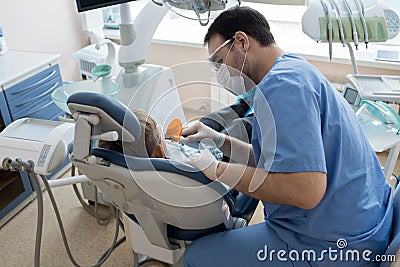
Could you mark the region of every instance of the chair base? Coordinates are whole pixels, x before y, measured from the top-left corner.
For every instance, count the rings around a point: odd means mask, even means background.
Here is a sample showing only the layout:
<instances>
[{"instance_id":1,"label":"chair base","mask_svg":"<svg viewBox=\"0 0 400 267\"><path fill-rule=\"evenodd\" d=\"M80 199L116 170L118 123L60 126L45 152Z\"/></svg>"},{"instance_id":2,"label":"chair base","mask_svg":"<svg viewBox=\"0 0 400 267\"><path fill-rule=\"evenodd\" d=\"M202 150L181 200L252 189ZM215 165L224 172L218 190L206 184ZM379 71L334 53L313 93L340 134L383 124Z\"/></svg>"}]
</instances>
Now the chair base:
<instances>
[{"instance_id":1,"label":"chair base","mask_svg":"<svg viewBox=\"0 0 400 267\"><path fill-rule=\"evenodd\" d=\"M181 258L183 263L183 256L185 249L185 243L182 241L179 242L180 248L174 249L168 249L153 245L149 240L141 227L124 214L122 216L124 221L125 229L125 233L127 240L128 244L132 246L131 249L136 253L144 255L175 266L181 266L176 264L178 264Z\"/></svg>"}]
</instances>

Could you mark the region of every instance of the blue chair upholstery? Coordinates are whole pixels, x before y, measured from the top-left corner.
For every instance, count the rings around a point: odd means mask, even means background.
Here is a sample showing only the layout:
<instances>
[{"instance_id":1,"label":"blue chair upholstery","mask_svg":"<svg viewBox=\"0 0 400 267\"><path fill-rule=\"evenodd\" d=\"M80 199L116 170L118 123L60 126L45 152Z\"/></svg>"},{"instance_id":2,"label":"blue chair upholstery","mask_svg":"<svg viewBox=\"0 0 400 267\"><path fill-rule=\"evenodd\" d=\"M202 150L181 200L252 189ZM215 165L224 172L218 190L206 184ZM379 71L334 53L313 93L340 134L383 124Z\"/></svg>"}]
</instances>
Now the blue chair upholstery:
<instances>
[{"instance_id":1,"label":"blue chair upholstery","mask_svg":"<svg viewBox=\"0 0 400 267\"><path fill-rule=\"evenodd\" d=\"M385 253L386 258L390 255L395 255L400 248L400 190L396 189L394 193L393 202L393 214L392 231L390 240L389 245ZM389 267L391 263L392 262L382 262L379 267Z\"/></svg>"},{"instance_id":2,"label":"blue chair upholstery","mask_svg":"<svg viewBox=\"0 0 400 267\"><path fill-rule=\"evenodd\" d=\"M67 103L68 105L72 103L72 104L98 108L98 109L103 111L107 114L118 124L123 128L136 139L136 140L140 138L141 130L140 124L138 120L131 110L117 100L110 97L101 94L89 92L79 92L73 94L68 98ZM100 121L100 127L105 131L109 131L114 130L118 131L120 137L122 137L122 133L116 129L109 129L106 127L111 127L105 123ZM75 110L73 106L68 106L73 114ZM130 123L124 123L125 121Z\"/></svg>"}]
</instances>

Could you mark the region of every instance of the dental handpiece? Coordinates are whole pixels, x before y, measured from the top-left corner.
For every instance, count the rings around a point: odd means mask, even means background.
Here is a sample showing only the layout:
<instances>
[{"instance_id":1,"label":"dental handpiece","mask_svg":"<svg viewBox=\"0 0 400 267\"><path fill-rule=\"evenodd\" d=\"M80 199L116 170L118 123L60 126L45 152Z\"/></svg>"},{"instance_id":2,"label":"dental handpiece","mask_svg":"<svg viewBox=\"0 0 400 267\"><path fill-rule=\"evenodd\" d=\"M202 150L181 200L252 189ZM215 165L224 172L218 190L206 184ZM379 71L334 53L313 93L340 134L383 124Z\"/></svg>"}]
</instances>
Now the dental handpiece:
<instances>
[{"instance_id":1,"label":"dental handpiece","mask_svg":"<svg viewBox=\"0 0 400 267\"><path fill-rule=\"evenodd\" d=\"M368 47L368 41L369 43L368 36L368 30L365 18L365 11L364 6L361 0L355 0L355 1L360 13L360 17L363 25L364 31L364 41L366 46L366 50Z\"/></svg>"},{"instance_id":2,"label":"dental handpiece","mask_svg":"<svg viewBox=\"0 0 400 267\"><path fill-rule=\"evenodd\" d=\"M337 20L338 20L339 32L341 42L343 46L344 48L345 46L345 39L344 35L343 26L341 20L341 16L339 8L336 3L335 0L329 0L332 6L332 8L335 12Z\"/></svg>"},{"instance_id":3,"label":"dental handpiece","mask_svg":"<svg viewBox=\"0 0 400 267\"><path fill-rule=\"evenodd\" d=\"M329 57L331 63L332 61L332 41L333 43L332 36L332 23L330 13L327 5L325 2L325 0L320 0L320 2L324 9L325 15L328 19L328 23L327 27L328 29L328 33L329 51Z\"/></svg>"},{"instance_id":4,"label":"dental handpiece","mask_svg":"<svg viewBox=\"0 0 400 267\"><path fill-rule=\"evenodd\" d=\"M352 29L353 37L354 44L357 50L358 50L358 35L357 30L354 19L353 17L351 8L347 1L348 0L343 0L344 3L349 15L350 20L352 25Z\"/></svg>"}]
</instances>

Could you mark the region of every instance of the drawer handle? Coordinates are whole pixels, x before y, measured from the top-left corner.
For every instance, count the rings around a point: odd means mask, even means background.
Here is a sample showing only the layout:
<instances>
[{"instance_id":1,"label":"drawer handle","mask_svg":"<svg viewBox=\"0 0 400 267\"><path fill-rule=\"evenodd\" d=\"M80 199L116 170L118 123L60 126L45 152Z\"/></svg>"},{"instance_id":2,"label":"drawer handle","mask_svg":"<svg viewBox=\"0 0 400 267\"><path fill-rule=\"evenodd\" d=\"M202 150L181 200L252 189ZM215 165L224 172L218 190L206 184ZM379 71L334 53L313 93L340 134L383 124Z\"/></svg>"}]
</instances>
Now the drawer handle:
<instances>
[{"instance_id":1,"label":"drawer handle","mask_svg":"<svg viewBox=\"0 0 400 267\"><path fill-rule=\"evenodd\" d=\"M24 117L29 117L30 115L35 113L46 108L52 104L54 103L51 101L49 103L45 105L40 108L35 110L36 111L32 111L31 113L25 115Z\"/></svg>"},{"instance_id":2,"label":"drawer handle","mask_svg":"<svg viewBox=\"0 0 400 267\"><path fill-rule=\"evenodd\" d=\"M36 86L40 85L40 84L45 82L55 74L58 72L55 70L53 71L49 74L49 75L35 83L29 86L22 90L21 90L11 93L13 95L19 94L31 89Z\"/></svg>"},{"instance_id":3,"label":"drawer handle","mask_svg":"<svg viewBox=\"0 0 400 267\"><path fill-rule=\"evenodd\" d=\"M14 107L18 108L26 106L31 103L41 98L46 95L50 92L51 92L56 88L58 87L59 83L60 82L56 82L51 88L39 95L31 99L30 99L27 101L17 105Z\"/></svg>"}]
</instances>

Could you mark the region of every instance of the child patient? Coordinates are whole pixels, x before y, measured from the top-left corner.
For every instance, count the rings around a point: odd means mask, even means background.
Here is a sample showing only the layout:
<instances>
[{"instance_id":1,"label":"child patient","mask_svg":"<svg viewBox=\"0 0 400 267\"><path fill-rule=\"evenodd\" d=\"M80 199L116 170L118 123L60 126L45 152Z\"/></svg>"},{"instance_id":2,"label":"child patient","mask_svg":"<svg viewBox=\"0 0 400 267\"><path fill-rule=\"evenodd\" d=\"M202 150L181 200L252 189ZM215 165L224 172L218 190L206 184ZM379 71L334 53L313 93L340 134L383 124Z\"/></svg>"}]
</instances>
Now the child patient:
<instances>
[{"instance_id":1,"label":"child patient","mask_svg":"<svg viewBox=\"0 0 400 267\"><path fill-rule=\"evenodd\" d=\"M176 161L183 161L192 154L199 151L195 149L187 146L175 144L168 152L166 143L162 131L162 127L158 125L155 119L148 113L142 110L134 109L132 111L137 118L141 126L141 132L140 139L133 142L124 142L120 140L116 141L99 141L99 147L125 154L131 156L145 158L169 158ZM210 146L205 146L215 156L217 160L221 160L223 156L222 152L217 148Z\"/></svg>"},{"instance_id":2,"label":"child patient","mask_svg":"<svg viewBox=\"0 0 400 267\"><path fill-rule=\"evenodd\" d=\"M141 126L141 134L140 139L132 143L124 142L120 140L116 141L99 141L99 147L123 153L127 155L136 157L155 158L165 158L165 140L163 136L161 127L157 123L153 117L145 111L137 109L132 110L134 114L137 118Z\"/></svg>"}]
</instances>

